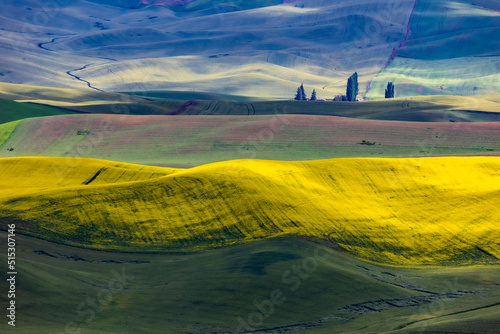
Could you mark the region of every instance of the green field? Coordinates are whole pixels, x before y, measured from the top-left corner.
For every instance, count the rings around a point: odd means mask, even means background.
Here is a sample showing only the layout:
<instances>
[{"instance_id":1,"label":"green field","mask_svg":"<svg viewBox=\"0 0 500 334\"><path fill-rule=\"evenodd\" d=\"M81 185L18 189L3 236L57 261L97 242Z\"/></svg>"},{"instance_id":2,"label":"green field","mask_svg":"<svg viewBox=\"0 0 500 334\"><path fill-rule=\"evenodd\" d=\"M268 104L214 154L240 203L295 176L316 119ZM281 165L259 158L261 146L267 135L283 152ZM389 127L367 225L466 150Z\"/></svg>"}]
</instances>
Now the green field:
<instances>
[{"instance_id":1,"label":"green field","mask_svg":"<svg viewBox=\"0 0 500 334\"><path fill-rule=\"evenodd\" d=\"M366 119L435 122L450 121L446 117L450 115L457 121L473 121L484 122L500 120L500 115L498 107L500 103L480 98L473 99L466 97L444 97L440 98L430 97L428 102L426 97L418 98L411 99L398 99L370 101L356 103L342 102L280 101L266 101L240 102L209 100L167 100L145 101L115 104L109 103L91 103L66 106L72 110L90 113L141 115L241 115L251 116L258 115L289 114L320 115L337 116Z\"/></svg>"},{"instance_id":2,"label":"green field","mask_svg":"<svg viewBox=\"0 0 500 334\"><path fill-rule=\"evenodd\" d=\"M344 117L305 115L284 115L228 116L212 115L171 116L97 115L74 115L26 119L17 124L11 123L0 125L0 133L6 141L0 147L0 157L47 156L94 158L134 163L175 167L191 167L213 162L245 158L285 160L308 160L341 157L388 157L454 155L500 155L500 122L486 123L451 121L457 119L457 114L450 112L443 115L443 122L415 122L354 119Z\"/></svg>"},{"instance_id":3,"label":"green field","mask_svg":"<svg viewBox=\"0 0 500 334\"><path fill-rule=\"evenodd\" d=\"M447 333L494 332L500 324L500 308L499 267L439 268L386 267L357 260L345 254L304 240L287 238L270 239L236 247L188 255L145 254L98 252L54 244L41 240L18 235L18 287L16 328L8 328L4 320L0 324L1 333L65 333L79 330L83 333L232 333L254 330L258 333L436 333L444 329ZM5 271L0 274L2 291L6 289ZM1 232L1 242L6 242L6 234ZM2 252L0 259L4 263L7 257ZM2 299L1 308L7 307Z\"/></svg>"},{"instance_id":4,"label":"green field","mask_svg":"<svg viewBox=\"0 0 500 334\"><path fill-rule=\"evenodd\" d=\"M29 103L19 103L14 101L8 100L0 99L0 123L6 123L19 120L26 118L35 117L52 116L59 115L74 114L76 112L72 110L63 109L46 105L42 105Z\"/></svg>"}]
</instances>

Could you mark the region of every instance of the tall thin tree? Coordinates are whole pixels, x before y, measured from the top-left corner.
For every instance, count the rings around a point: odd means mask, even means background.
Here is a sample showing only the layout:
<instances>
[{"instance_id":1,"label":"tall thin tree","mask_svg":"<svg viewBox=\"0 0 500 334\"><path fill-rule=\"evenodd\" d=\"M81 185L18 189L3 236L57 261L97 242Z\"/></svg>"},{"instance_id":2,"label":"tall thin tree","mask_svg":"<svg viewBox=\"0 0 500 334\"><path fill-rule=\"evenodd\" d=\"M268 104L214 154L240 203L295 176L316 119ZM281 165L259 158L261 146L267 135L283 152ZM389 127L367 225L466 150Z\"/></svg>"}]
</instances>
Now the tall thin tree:
<instances>
[{"instance_id":1,"label":"tall thin tree","mask_svg":"<svg viewBox=\"0 0 500 334\"><path fill-rule=\"evenodd\" d=\"M357 72L356 72L348 78L346 92L346 96L348 101L355 101L358 93L358 79Z\"/></svg>"},{"instance_id":2,"label":"tall thin tree","mask_svg":"<svg viewBox=\"0 0 500 334\"><path fill-rule=\"evenodd\" d=\"M300 100L302 99L302 95L300 85L297 89L297 90L294 100Z\"/></svg>"},{"instance_id":3,"label":"tall thin tree","mask_svg":"<svg viewBox=\"0 0 500 334\"><path fill-rule=\"evenodd\" d=\"M394 98L394 84L392 82L388 82L387 87L385 91L385 98Z\"/></svg>"},{"instance_id":4,"label":"tall thin tree","mask_svg":"<svg viewBox=\"0 0 500 334\"><path fill-rule=\"evenodd\" d=\"M302 83L300 87L301 91L301 100L307 100L307 99L305 91L303 84Z\"/></svg>"},{"instance_id":5,"label":"tall thin tree","mask_svg":"<svg viewBox=\"0 0 500 334\"><path fill-rule=\"evenodd\" d=\"M310 99L312 101L317 101L317 98L315 89L314 88Z\"/></svg>"}]
</instances>

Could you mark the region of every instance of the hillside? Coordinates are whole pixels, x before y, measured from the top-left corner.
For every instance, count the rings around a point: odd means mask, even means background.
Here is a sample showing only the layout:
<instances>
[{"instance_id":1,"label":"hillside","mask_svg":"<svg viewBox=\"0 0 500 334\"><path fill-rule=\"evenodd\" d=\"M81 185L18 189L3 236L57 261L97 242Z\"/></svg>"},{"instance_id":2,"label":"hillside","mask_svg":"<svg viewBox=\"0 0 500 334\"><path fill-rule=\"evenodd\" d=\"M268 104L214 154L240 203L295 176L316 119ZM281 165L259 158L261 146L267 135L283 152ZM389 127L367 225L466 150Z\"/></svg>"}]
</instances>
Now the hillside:
<instances>
[{"instance_id":1,"label":"hillside","mask_svg":"<svg viewBox=\"0 0 500 334\"><path fill-rule=\"evenodd\" d=\"M500 44L497 37L500 31L500 1L476 1L458 0L450 1L418 0L411 18L407 37L394 52L389 65L370 83L370 87L366 96L372 98L383 97L385 86L389 80L396 84L396 96L433 95L466 95L489 94L498 92L500 88L500 53Z\"/></svg>"},{"instance_id":2,"label":"hillside","mask_svg":"<svg viewBox=\"0 0 500 334\"><path fill-rule=\"evenodd\" d=\"M127 94L98 92L81 89L76 89L60 88L4 83L0 83L0 99L11 100L17 102L21 102L41 104L56 107L60 107L66 110L75 107L89 105L93 105L112 104L116 107L122 104L133 103L137 103L149 101L138 96L131 96ZM23 107L30 108L30 105L23 104ZM12 103L8 101L4 103ZM31 106L34 108L38 106Z\"/></svg>"},{"instance_id":3,"label":"hillside","mask_svg":"<svg viewBox=\"0 0 500 334\"><path fill-rule=\"evenodd\" d=\"M500 295L498 286L499 268L495 266L467 268L434 268L430 270L373 265L336 251L332 251L303 240L287 238L268 239L234 247L188 255L174 254L151 254L100 252L54 244L43 240L17 235L18 246L23 255L18 265L22 276L22 293L18 297L18 325L14 330L1 321L0 328L1 333L63 333L67 324L84 333L108 334L113 333L205 333L232 334L245 329L239 319L248 324L249 318L252 314L250 329L261 330L255 333L380 333L384 332L413 333L445 330L459 332L464 330L491 332L498 328L500 309L497 302ZM273 308L269 308L270 293L277 290L282 292ZM268 314L272 309L272 316L264 317L262 323L255 314L261 312ZM103 295L103 287L111 284L115 288L107 293ZM294 272L293 268L305 266L307 271ZM0 231L0 242L6 241L6 234ZM102 305L101 309L93 307L92 300ZM0 261L7 261L5 253L0 253ZM95 314L93 321L87 321L93 310ZM268 307L261 311L254 303ZM5 274L1 271L2 288ZM74 311L79 306L80 314Z\"/></svg>"},{"instance_id":4,"label":"hillside","mask_svg":"<svg viewBox=\"0 0 500 334\"><path fill-rule=\"evenodd\" d=\"M0 160L2 179L0 212L2 228L9 222L17 222L17 231L63 243L101 249L158 251L162 250L191 251L233 245L276 236L292 235L313 238L333 245L363 259L390 264L461 264L498 263L500 253L497 204L499 200L500 157L469 157L465 158L354 159L336 159L305 162L285 162L258 160L239 160L210 164L186 170L165 170L166 177L161 175L161 169L149 167L143 177L117 176L111 162L88 161L84 159L52 158L13 158ZM129 174L134 175L146 167L129 166ZM60 184L63 179L72 179L71 184ZM107 172L115 176L107 180ZM80 175L72 177L76 170Z\"/></svg>"},{"instance_id":5,"label":"hillside","mask_svg":"<svg viewBox=\"0 0 500 334\"><path fill-rule=\"evenodd\" d=\"M346 78L354 71L360 72L360 86L362 94L370 80L380 72L396 47L405 38L414 0L395 1L391 0L375 1L371 0L343 1L310 0L286 3L275 1L244 1L230 2L198 1L189 3L183 8L168 6L139 6L120 1L121 7L108 5L115 2L97 0L90 2L81 0L61 3L55 9L32 0L5 3L0 19L0 47L8 51L0 68L0 80L4 82L66 88L76 88L106 91L139 91L155 89L191 91L203 91L250 96L281 98L293 95L298 84L302 82L317 89L319 96L330 98L344 91ZM40 15L48 19L44 24L37 19ZM376 33L364 34L375 28Z\"/></svg>"},{"instance_id":6,"label":"hillside","mask_svg":"<svg viewBox=\"0 0 500 334\"><path fill-rule=\"evenodd\" d=\"M5 4L0 20L0 46L7 51L0 69L0 78L3 82L100 91L141 91L154 89L208 92L278 98L292 96L299 82L316 89L320 97L329 98L345 92L345 80L356 70L360 75L360 94L370 98L382 98L387 81L396 82L396 96L429 95L467 95L499 93L498 42L499 5L496 1L432 0L377 1L367 0L348 1L316 0L286 2L280 1L196 1L182 2L154 1L74 1L61 3L55 8L44 6L33 0ZM46 18L46 23L40 24L39 16Z\"/></svg>"},{"instance_id":7,"label":"hillside","mask_svg":"<svg viewBox=\"0 0 500 334\"><path fill-rule=\"evenodd\" d=\"M0 99L0 124L20 120L25 118L36 117L50 116L57 115L74 114L75 111L53 107L52 106L31 104L29 103L19 103L14 101L8 100Z\"/></svg>"},{"instance_id":8,"label":"hillside","mask_svg":"<svg viewBox=\"0 0 500 334\"><path fill-rule=\"evenodd\" d=\"M47 156L94 158L134 163L175 167L192 167L219 161L246 158L285 160L308 160L341 157L391 157L461 155L500 155L500 122L480 123L450 122L458 116L450 113L442 122L404 122L352 119L344 117L305 115L207 116L199 115L181 116L75 115L26 119L19 122L0 125L0 157Z\"/></svg>"},{"instance_id":9,"label":"hillside","mask_svg":"<svg viewBox=\"0 0 500 334\"><path fill-rule=\"evenodd\" d=\"M267 100L257 97L249 97L234 95L198 92L194 91L188 92L159 90L118 93L108 93L78 89L56 88L38 86L0 83L0 99L12 100L16 102L31 103L30 105L22 104L28 108L34 104L52 106L63 112L72 111L82 113L126 114L137 115L275 115L276 113L291 114L328 115L369 119L411 121L438 122L456 121L461 122L491 122L500 121L500 94L471 96L428 95L370 101L363 101L363 103L295 101L290 99L282 100Z\"/></svg>"}]
</instances>

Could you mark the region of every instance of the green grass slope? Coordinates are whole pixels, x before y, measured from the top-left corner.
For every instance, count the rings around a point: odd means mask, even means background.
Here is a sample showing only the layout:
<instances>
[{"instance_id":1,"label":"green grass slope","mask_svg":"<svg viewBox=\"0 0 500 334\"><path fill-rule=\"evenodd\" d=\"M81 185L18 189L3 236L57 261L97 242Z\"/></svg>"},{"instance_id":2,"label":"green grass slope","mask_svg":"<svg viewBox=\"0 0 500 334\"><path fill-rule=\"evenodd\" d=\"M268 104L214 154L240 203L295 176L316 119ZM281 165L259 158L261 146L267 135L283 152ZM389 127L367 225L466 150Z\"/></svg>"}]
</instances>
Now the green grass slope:
<instances>
[{"instance_id":1,"label":"green grass slope","mask_svg":"<svg viewBox=\"0 0 500 334\"><path fill-rule=\"evenodd\" d=\"M21 121L22 120L17 120L19 121L14 121L3 124L0 124L0 148L11 135ZM10 147L6 149L10 150Z\"/></svg>"},{"instance_id":2,"label":"green grass slope","mask_svg":"<svg viewBox=\"0 0 500 334\"><path fill-rule=\"evenodd\" d=\"M65 109L75 106L90 104L112 104L116 105L126 103L137 103L147 101L137 96L132 96L125 94L101 92L89 90L77 89L60 88L41 86L15 84L0 82L0 99L11 100L19 102L30 102L38 104L44 104L55 107L61 107Z\"/></svg>"},{"instance_id":3,"label":"green grass slope","mask_svg":"<svg viewBox=\"0 0 500 334\"><path fill-rule=\"evenodd\" d=\"M365 120L342 117L306 115L206 116L201 115L181 116L83 115L49 117L23 120L11 135L13 124L0 126L0 132L6 134L4 143L0 148L0 157L37 156L48 156L94 158L126 162L174 167L191 167L213 162L245 158L284 160L306 160L342 157L380 157L458 155L500 155L500 122L479 123L449 122L460 118L451 111L441 123Z\"/></svg>"},{"instance_id":4,"label":"green grass slope","mask_svg":"<svg viewBox=\"0 0 500 334\"><path fill-rule=\"evenodd\" d=\"M276 101L265 101L257 97L253 98L234 95L197 92L156 91L130 92L125 94L53 88L46 87L0 83L0 97L17 101L37 103L31 107L37 107L41 104L58 107L79 112L94 113L138 115L271 115L278 113L291 114L329 115L369 119L448 122L451 113L454 121L483 122L500 120L500 98L498 94L475 96L416 96L359 103L337 102L310 102L286 100Z\"/></svg>"},{"instance_id":5,"label":"green grass slope","mask_svg":"<svg viewBox=\"0 0 500 334\"><path fill-rule=\"evenodd\" d=\"M380 266L363 262L346 255L303 240L288 238L276 238L235 247L188 255L182 255L99 252L54 244L41 240L18 235L17 318L15 328L8 326L4 320L0 324L0 331L7 334L64 333L68 330L99 334L122 333L209 333L230 334L248 331L255 333L372 333L412 332L431 333L433 329L457 329L456 333L494 330L498 326L499 308L484 308L481 315L472 310L496 303L500 296L498 267L412 269ZM4 291L7 287L5 274L2 270L0 286ZM421 322L406 326L411 321L433 319L427 323ZM6 242L6 233L0 232L1 243ZM5 253L0 252L0 261L7 261ZM3 298L0 304L5 310L7 304ZM460 312L460 318L446 315ZM490 322L477 322L488 317ZM395 330L406 325L403 330Z\"/></svg>"},{"instance_id":6,"label":"green grass slope","mask_svg":"<svg viewBox=\"0 0 500 334\"><path fill-rule=\"evenodd\" d=\"M32 117L38 117L60 115L72 114L76 112L71 110L63 109L51 106L28 103L19 103L14 101L8 100L0 99L0 123L6 123Z\"/></svg>"}]
</instances>

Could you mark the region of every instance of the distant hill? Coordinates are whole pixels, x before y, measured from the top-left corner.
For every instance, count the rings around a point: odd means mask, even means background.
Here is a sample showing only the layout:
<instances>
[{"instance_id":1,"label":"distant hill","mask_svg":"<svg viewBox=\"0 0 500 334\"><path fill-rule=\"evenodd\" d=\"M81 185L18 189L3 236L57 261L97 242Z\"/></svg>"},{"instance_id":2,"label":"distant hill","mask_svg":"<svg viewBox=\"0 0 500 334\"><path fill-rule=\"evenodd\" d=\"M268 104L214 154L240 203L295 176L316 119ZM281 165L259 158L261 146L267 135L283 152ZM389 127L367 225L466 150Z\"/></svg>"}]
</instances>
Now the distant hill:
<instances>
[{"instance_id":1,"label":"distant hill","mask_svg":"<svg viewBox=\"0 0 500 334\"><path fill-rule=\"evenodd\" d=\"M200 1L186 2L181 6L169 6L169 2L157 2L151 6L147 0L139 7L139 1L89 1L77 0L62 4L57 10L47 9L29 0L4 4L0 20L0 47L9 50L0 66L0 80L4 82L67 88L67 87L109 91L137 91L150 90L207 91L216 93L278 98L292 97L297 86L304 81L309 95L315 87L319 97L330 98L345 91L345 81L356 70L360 75L361 94L372 78L383 68L393 51L406 36L413 0L395 1L391 0L337 1L312 0L282 3L284 1ZM49 17L47 24L41 25L32 17L37 12L46 12ZM366 37L363 32L377 26L377 33ZM21 29L27 21L32 29Z\"/></svg>"},{"instance_id":2,"label":"distant hill","mask_svg":"<svg viewBox=\"0 0 500 334\"><path fill-rule=\"evenodd\" d=\"M180 100L184 101L195 100L208 100L212 101L216 100L232 102L250 102L262 100L264 99L256 97L234 95L228 94L222 94L206 92L186 91L174 91L156 90L151 91L135 91L123 92L121 93L137 96L142 98L160 100Z\"/></svg>"},{"instance_id":3,"label":"distant hill","mask_svg":"<svg viewBox=\"0 0 500 334\"><path fill-rule=\"evenodd\" d=\"M306 0L292 1L270 0L228 1L214 0L176 1L160 0L82 1L61 2L56 10L29 0L5 3L0 18L0 47L6 50L0 69L0 80L4 82L108 91L140 91L147 90L202 91L269 98L293 97L297 86L303 82L309 95L315 88L319 97L329 98L345 92L345 81L356 70L360 76L360 95L371 98L382 98L387 80L396 83L396 96L443 94L466 95L499 93L498 44L500 6L496 1L430 0L364 0L353 2L349 0ZM33 18L36 12L45 13L48 19L43 25Z\"/></svg>"},{"instance_id":4,"label":"distant hill","mask_svg":"<svg viewBox=\"0 0 500 334\"><path fill-rule=\"evenodd\" d=\"M396 86L396 96L429 95L472 95L498 93L500 89L500 41L497 37L500 33L500 2L487 0L475 1L456 0L452 1L418 0L411 18L407 37L394 52L390 62L372 82L366 96L376 98L381 97L387 82L392 81Z\"/></svg>"}]
</instances>

